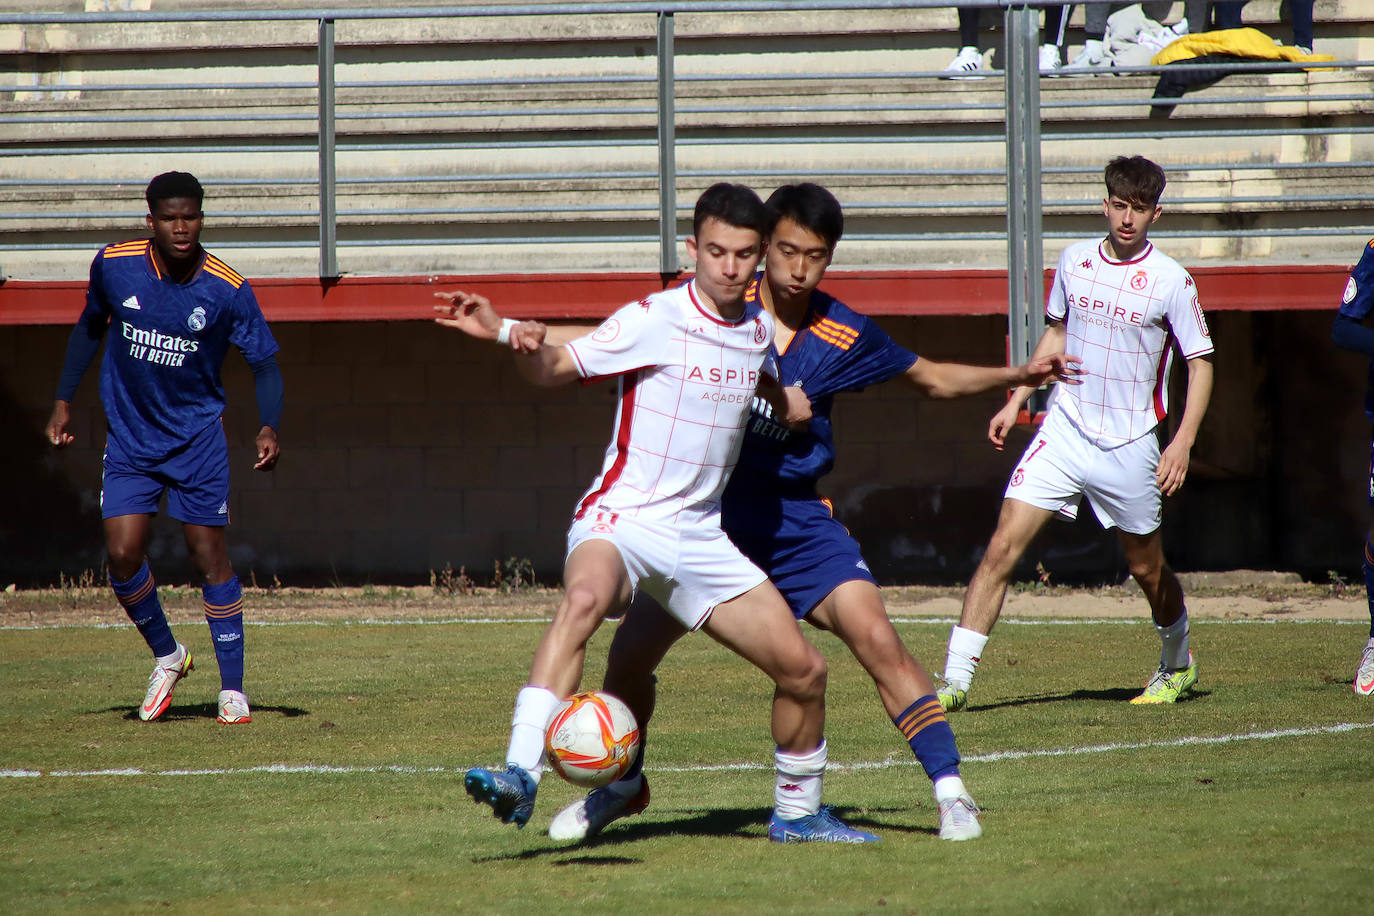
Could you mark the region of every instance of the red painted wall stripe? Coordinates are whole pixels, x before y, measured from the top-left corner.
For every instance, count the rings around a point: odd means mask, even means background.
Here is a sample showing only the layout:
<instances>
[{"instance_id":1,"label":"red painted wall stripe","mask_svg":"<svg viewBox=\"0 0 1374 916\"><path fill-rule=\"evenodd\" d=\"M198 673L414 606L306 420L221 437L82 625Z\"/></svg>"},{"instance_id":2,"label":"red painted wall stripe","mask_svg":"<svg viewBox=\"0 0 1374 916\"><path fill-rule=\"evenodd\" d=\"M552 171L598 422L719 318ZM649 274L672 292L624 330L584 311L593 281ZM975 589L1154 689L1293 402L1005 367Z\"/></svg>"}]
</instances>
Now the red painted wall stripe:
<instances>
[{"instance_id":1,"label":"red painted wall stripe","mask_svg":"<svg viewBox=\"0 0 1374 916\"><path fill-rule=\"evenodd\" d=\"M282 322L428 320L433 317L434 291L460 288L488 296L504 315L545 320L596 319L665 285L659 273L635 273L470 275L464 276L348 277L327 283L314 278L267 278L250 280L269 321ZM823 288L863 313L882 316L955 315L1006 315L1006 272L1001 270L831 271ZM1260 266L1201 267L1193 270L1205 311L1337 310L1350 266ZM9 281L0 286L0 325L73 325L84 303L85 281Z\"/></svg>"}]
</instances>

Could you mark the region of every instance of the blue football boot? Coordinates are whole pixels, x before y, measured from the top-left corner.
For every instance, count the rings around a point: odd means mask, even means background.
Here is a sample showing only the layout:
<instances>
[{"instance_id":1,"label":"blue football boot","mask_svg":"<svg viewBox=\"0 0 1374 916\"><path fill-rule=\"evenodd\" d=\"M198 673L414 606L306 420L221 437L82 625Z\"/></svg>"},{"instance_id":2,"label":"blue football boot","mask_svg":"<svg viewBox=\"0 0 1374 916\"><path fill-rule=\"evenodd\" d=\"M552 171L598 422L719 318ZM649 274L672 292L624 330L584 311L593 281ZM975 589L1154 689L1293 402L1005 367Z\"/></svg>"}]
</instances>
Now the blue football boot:
<instances>
[{"instance_id":1,"label":"blue football boot","mask_svg":"<svg viewBox=\"0 0 1374 916\"><path fill-rule=\"evenodd\" d=\"M858 843L879 842L881 838L873 834L849 827L832 814L829 806L824 806L815 814L794 820L780 819L775 812L769 823L769 840L780 843L817 842Z\"/></svg>"},{"instance_id":2,"label":"blue football boot","mask_svg":"<svg viewBox=\"0 0 1374 916\"><path fill-rule=\"evenodd\" d=\"M474 800L491 806L494 816L506 823L513 823L519 828L523 828L531 816L537 790L537 784L525 769L508 763L504 771L496 772L481 768L472 768L465 773L464 780L465 789Z\"/></svg>"}]
</instances>

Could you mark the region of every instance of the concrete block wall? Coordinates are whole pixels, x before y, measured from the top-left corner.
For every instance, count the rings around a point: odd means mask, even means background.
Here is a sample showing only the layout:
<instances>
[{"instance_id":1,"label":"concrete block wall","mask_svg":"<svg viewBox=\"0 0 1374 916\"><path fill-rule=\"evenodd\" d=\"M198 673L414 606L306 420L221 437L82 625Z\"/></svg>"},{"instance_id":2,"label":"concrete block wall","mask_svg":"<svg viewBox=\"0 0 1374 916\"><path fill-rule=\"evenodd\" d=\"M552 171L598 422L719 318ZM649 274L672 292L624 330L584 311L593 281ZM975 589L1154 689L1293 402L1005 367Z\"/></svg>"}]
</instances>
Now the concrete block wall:
<instances>
[{"instance_id":1,"label":"concrete block wall","mask_svg":"<svg viewBox=\"0 0 1374 916\"><path fill-rule=\"evenodd\" d=\"M419 583L447 565L480 579L511 557L532 560L542 581L558 582L566 526L574 504L599 468L614 413L614 387L604 384L539 391L520 380L507 354L424 322L276 325L287 392L280 467L270 475L251 471L257 420L249 372L233 353L225 365L233 480L231 554L242 579L262 584ZM1217 387L1186 488L1166 508L1166 545L1179 569L1254 567L1294 569L1320 578L1330 568L1356 575L1367 510L1363 499L1369 429L1360 407L1366 368L1361 358L1332 350L1327 312L1221 313L1210 316L1217 347ZM997 393L955 401L924 401L897 382L838 399L835 414L839 459L824 488L883 582L958 582L970 575L994 524L1005 480L1027 438L1022 431L999 453L985 442L986 424L1001 402ZM102 565L98 496L103 429L93 369L77 394L73 422L78 443L59 453L41 440L69 329L54 326L0 327L0 418L8 432L0 470L0 581L44 586ZM879 318L896 339L928 358L995 364L1005 361L1005 321L999 317ZM1022 566L1025 577L1041 562L1057 581L1112 581L1126 575L1112 538L1102 532L1085 507L1077 524L1052 526ZM159 516L150 553L163 581L182 582L192 577L178 525ZM1182 371L1176 373L1175 405L1182 401Z\"/></svg>"}]
</instances>

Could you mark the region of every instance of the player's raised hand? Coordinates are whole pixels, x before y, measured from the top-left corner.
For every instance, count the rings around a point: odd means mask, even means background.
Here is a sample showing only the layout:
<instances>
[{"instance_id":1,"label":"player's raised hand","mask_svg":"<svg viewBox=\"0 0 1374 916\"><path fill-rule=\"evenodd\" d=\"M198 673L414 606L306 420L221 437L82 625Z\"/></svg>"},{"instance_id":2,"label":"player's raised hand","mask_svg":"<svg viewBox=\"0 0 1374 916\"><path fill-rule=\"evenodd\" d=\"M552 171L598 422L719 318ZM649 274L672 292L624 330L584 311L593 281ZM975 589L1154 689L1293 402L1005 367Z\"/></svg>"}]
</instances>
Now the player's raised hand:
<instances>
[{"instance_id":1,"label":"player's raised hand","mask_svg":"<svg viewBox=\"0 0 1374 916\"><path fill-rule=\"evenodd\" d=\"M1167 496L1177 492L1185 481L1190 462L1190 444L1179 441L1176 437L1161 453L1156 479L1162 493Z\"/></svg>"},{"instance_id":2,"label":"player's raised hand","mask_svg":"<svg viewBox=\"0 0 1374 916\"><path fill-rule=\"evenodd\" d=\"M1079 357L1060 352L1033 358L1019 368L1023 376L1019 384L1037 387L1053 382L1061 382L1074 385L1081 384L1081 376L1085 373L1081 366L1082 361Z\"/></svg>"},{"instance_id":3,"label":"player's raised hand","mask_svg":"<svg viewBox=\"0 0 1374 916\"><path fill-rule=\"evenodd\" d=\"M277 462L280 454L280 448L275 430L268 426L263 426L256 437L257 461L253 466L255 470L269 471L273 469Z\"/></svg>"},{"instance_id":4,"label":"player's raised hand","mask_svg":"<svg viewBox=\"0 0 1374 916\"><path fill-rule=\"evenodd\" d=\"M66 430L70 419L69 403L58 399L54 405L53 411L45 428L45 436L51 444L58 448L62 448L75 441L75 437Z\"/></svg>"},{"instance_id":5,"label":"player's raised hand","mask_svg":"<svg viewBox=\"0 0 1374 916\"><path fill-rule=\"evenodd\" d=\"M461 291L444 292L434 292L434 297L444 301L445 305L435 305L434 309L439 315L435 320L437 324L459 330L475 338L496 341L502 325L502 319L485 297Z\"/></svg>"},{"instance_id":6,"label":"player's raised hand","mask_svg":"<svg viewBox=\"0 0 1374 916\"><path fill-rule=\"evenodd\" d=\"M988 436L995 448L1000 451L1004 448L1006 433L1015 426L1020 410L1017 400L1013 398L1008 400L1006 404L994 415L990 422Z\"/></svg>"}]
</instances>

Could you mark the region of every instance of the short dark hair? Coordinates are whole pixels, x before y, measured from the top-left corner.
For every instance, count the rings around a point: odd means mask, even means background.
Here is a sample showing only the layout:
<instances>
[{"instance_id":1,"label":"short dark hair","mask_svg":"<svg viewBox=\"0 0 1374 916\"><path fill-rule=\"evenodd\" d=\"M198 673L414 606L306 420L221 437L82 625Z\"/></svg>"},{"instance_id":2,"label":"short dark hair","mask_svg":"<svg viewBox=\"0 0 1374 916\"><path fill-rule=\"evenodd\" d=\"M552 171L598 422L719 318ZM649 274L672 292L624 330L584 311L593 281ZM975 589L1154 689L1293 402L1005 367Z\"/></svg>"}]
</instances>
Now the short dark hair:
<instances>
[{"instance_id":1,"label":"short dark hair","mask_svg":"<svg viewBox=\"0 0 1374 916\"><path fill-rule=\"evenodd\" d=\"M693 236L699 236L702 227L708 218L715 218L731 226L756 230L763 239L771 232L772 224L768 212L763 203L753 190L743 185L721 182L710 186L699 198L694 209Z\"/></svg>"},{"instance_id":2,"label":"short dark hair","mask_svg":"<svg viewBox=\"0 0 1374 916\"><path fill-rule=\"evenodd\" d=\"M1104 169L1104 179L1109 196L1114 196L1129 203L1151 207L1157 206L1166 184L1164 169L1152 161L1138 155L1130 157L1119 156L1111 160Z\"/></svg>"},{"instance_id":3,"label":"short dark hair","mask_svg":"<svg viewBox=\"0 0 1374 916\"><path fill-rule=\"evenodd\" d=\"M145 194L150 212L154 210L157 201L174 198L194 198L199 208L203 203L203 189L195 176L186 172L172 171L155 176L148 185Z\"/></svg>"},{"instance_id":4,"label":"short dark hair","mask_svg":"<svg viewBox=\"0 0 1374 916\"><path fill-rule=\"evenodd\" d=\"M768 210L774 226L783 218L787 218L820 236L832 253L843 233L844 220L842 208L837 198L828 189L813 183L799 183L780 187L770 195L765 205Z\"/></svg>"}]
</instances>

